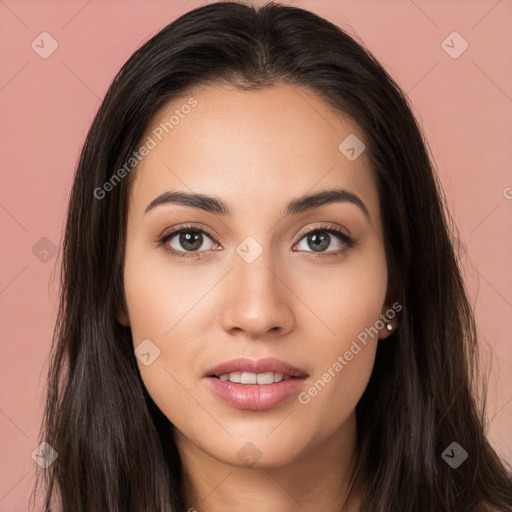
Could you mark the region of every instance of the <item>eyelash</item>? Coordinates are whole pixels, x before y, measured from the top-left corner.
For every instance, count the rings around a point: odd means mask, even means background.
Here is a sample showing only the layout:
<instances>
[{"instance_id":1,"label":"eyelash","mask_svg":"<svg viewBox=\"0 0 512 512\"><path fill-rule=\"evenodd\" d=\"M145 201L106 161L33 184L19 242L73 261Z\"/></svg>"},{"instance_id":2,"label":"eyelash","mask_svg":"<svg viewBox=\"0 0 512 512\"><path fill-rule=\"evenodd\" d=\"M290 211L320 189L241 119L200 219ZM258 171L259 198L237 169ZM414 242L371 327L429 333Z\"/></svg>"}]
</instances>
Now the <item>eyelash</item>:
<instances>
[{"instance_id":1,"label":"eyelash","mask_svg":"<svg viewBox=\"0 0 512 512\"><path fill-rule=\"evenodd\" d=\"M307 235L319 233L327 233L336 235L344 245L344 247L335 252L316 253L316 256L324 257L329 256L338 256L343 254L355 245L356 240L334 225L323 225L299 234L299 242ZM177 234L193 231L202 233L207 235L214 241L215 235L206 228L189 225L183 225L177 229L165 234L158 239L157 246L162 247ZM176 251L168 246L163 249L174 256L187 258L190 257L197 259L203 258L206 251ZM314 251L304 251L307 252L313 252L315 255Z\"/></svg>"}]
</instances>

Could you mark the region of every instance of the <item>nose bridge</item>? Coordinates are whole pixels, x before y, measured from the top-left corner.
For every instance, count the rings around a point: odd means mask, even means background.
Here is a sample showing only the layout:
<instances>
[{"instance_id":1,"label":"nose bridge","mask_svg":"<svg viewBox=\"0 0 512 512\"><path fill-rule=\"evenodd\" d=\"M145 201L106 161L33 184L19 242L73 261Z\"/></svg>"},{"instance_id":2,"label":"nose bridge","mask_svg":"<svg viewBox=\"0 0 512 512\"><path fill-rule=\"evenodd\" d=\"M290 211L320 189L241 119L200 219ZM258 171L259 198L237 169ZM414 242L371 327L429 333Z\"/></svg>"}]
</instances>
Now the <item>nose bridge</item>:
<instances>
[{"instance_id":1,"label":"nose bridge","mask_svg":"<svg viewBox=\"0 0 512 512\"><path fill-rule=\"evenodd\" d=\"M280 277L273 259L271 250L265 249L253 239L249 237L237 246L236 252L233 256L233 270L230 274L228 299L224 305L223 318L224 329L231 330L237 328L246 332L252 336L260 336L271 330L288 331L293 323L293 316L290 292L283 283L284 277Z\"/></svg>"}]
</instances>

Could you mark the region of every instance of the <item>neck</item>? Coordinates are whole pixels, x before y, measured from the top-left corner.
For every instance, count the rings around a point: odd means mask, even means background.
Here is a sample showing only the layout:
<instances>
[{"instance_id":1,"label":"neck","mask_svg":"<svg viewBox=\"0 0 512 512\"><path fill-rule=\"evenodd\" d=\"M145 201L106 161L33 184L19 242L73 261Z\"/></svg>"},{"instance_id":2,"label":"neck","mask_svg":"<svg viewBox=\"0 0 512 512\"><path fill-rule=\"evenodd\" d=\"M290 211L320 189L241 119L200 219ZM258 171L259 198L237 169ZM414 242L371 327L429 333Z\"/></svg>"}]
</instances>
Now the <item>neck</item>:
<instances>
[{"instance_id":1,"label":"neck","mask_svg":"<svg viewBox=\"0 0 512 512\"><path fill-rule=\"evenodd\" d=\"M191 512L232 512L242 510L249 512L265 510L276 512L293 512L303 510L321 510L325 512L358 512L361 495L359 485L355 487L348 500L349 482L355 463L357 432L355 415L352 415L338 430L324 440L307 448L301 448L299 455L292 460L279 466L265 467L252 467L228 464L211 456L192 442L175 428L174 434L184 471L186 511Z\"/></svg>"}]
</instances>

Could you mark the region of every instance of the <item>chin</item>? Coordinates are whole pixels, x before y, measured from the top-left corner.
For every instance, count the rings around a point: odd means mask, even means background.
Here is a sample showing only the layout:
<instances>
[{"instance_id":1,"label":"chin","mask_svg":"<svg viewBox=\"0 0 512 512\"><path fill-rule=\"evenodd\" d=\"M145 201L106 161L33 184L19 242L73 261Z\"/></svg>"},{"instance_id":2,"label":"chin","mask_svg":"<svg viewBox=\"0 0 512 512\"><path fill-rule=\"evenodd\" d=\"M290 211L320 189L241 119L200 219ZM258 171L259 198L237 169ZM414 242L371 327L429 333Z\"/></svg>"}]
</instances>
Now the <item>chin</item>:
<instances>
[{"instance_id":1,"label":"chin","mask_svg":"<svg viewBox=\"0 0 512 512\"><path fill-rule=\"evenodd\" d=\"M205 444L207 453L221 462L233 466L258 468L263 469L276 468L284 466L294 462L300 455L307 443L306 439L301 441L287 437L270 434L270 436L274 435L274 439L269 438L267 431L259 436L246 436L227 440L220 444L217 439Z\"/></svg>"}]
</instances>

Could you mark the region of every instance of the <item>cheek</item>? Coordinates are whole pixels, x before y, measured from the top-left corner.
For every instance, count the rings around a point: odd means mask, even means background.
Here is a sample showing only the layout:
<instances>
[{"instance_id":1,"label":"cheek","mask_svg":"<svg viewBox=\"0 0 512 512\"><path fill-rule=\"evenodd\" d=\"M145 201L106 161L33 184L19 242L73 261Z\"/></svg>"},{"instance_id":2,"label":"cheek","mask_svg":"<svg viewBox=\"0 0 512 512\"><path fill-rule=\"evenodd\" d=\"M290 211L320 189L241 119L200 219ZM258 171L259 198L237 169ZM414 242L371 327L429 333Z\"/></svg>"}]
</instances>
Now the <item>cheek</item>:
<instances>
[{"instance_id":1,"label":"cheek","mask_svg":"<svg viewBox=\"0 0 512 512\"><path fill-rule=\"evenodd\" d=\"M366 329L374 325L382 312L387 290L387 267L383 250L375 239L363 250L349 254L344 262L338 266L332 265L310 272L296 272L297 276L294 286L294 292L303 299L309 311L304 314L310 318L311 330L315 327L316 336L315 353L319 351L330 357L335 353L346 350L345 344L355 338Z\"/></svg>"},{"instance_id":2,"label":"cheek","mask_svg":"<svg viewBox=\"0 0 512 512\"><path fill-rule=\"evenodd\" d=\"M175 266L169 264L159 251L153 248L145 251L134 246L127 254L125 263L124 286L134 344L145 338L155 338L165 344L169 344L178 331L188 328L194 328L201 311L200 298L208 289L211 284L198 277L198 272L177 270Z\"/></svg>"},{"instance_id":3,"label":"cheek","mask_svg":"<svg viewBox=\"0 0 512 512\"><path fill-rule=\"evenodd\" d=\"M169 269L163 268L149 255L138 255L134 249L127 257L125 263L124 285L134 348L138 354L151 354L145 357L138 355L137 362L143 382L148 392L159 408L166 412L179 411L182 416L191 405L183 388L191 371L190 362L194 360L198 347L194 340L199 339L195 332L197 323L193 320L199 314L200 304L194 310L192 300L197 301L197 293L193 293L184 280L178 277L169 275ZM174 417L168 416L173 423Z\"/></svg>"},{"instance_id":4,"label":"cheek","mask_svg":"<svg viewBox=\"0 0 512 512\"><path fill-rule=\"evenodd\" d=\"M384 255L376 248L369 258L355 258L337 270L317 279L313 294L309 293L308 304L314 311L316 317L311 323L317 327L311 330L310 338L315 340L310 356L315 359L317 371L311 377L307 387L299 397L299 402L309 413L304 416L312 429L323 431L326 435L331 433L343 423L355 408L365 389L371 375L378 341L378 328L375 324L379 319L384 304L387 286L387 273Z\"/></svg>"},{"instance_id":5,"label":"cheek","mask_svg":"<svg viewBox=\"0 0 512 512\"><path fill-rule=\"evenodd\" d=\"M350 319L361 324L361 329L354 337L347 333L359 331L352 326L339 325L339 331L343 333L335 340L324 344L319 343L314 355L317 371L311 375L306 387L298 396L298 407L302 409L303 427L325 438L331 435L343 425L353 412L366 388L372 372L378 340L377 336L360 336L361 332L366 335L367 315L361 315Z\"/></svg>"}]
</instances>

